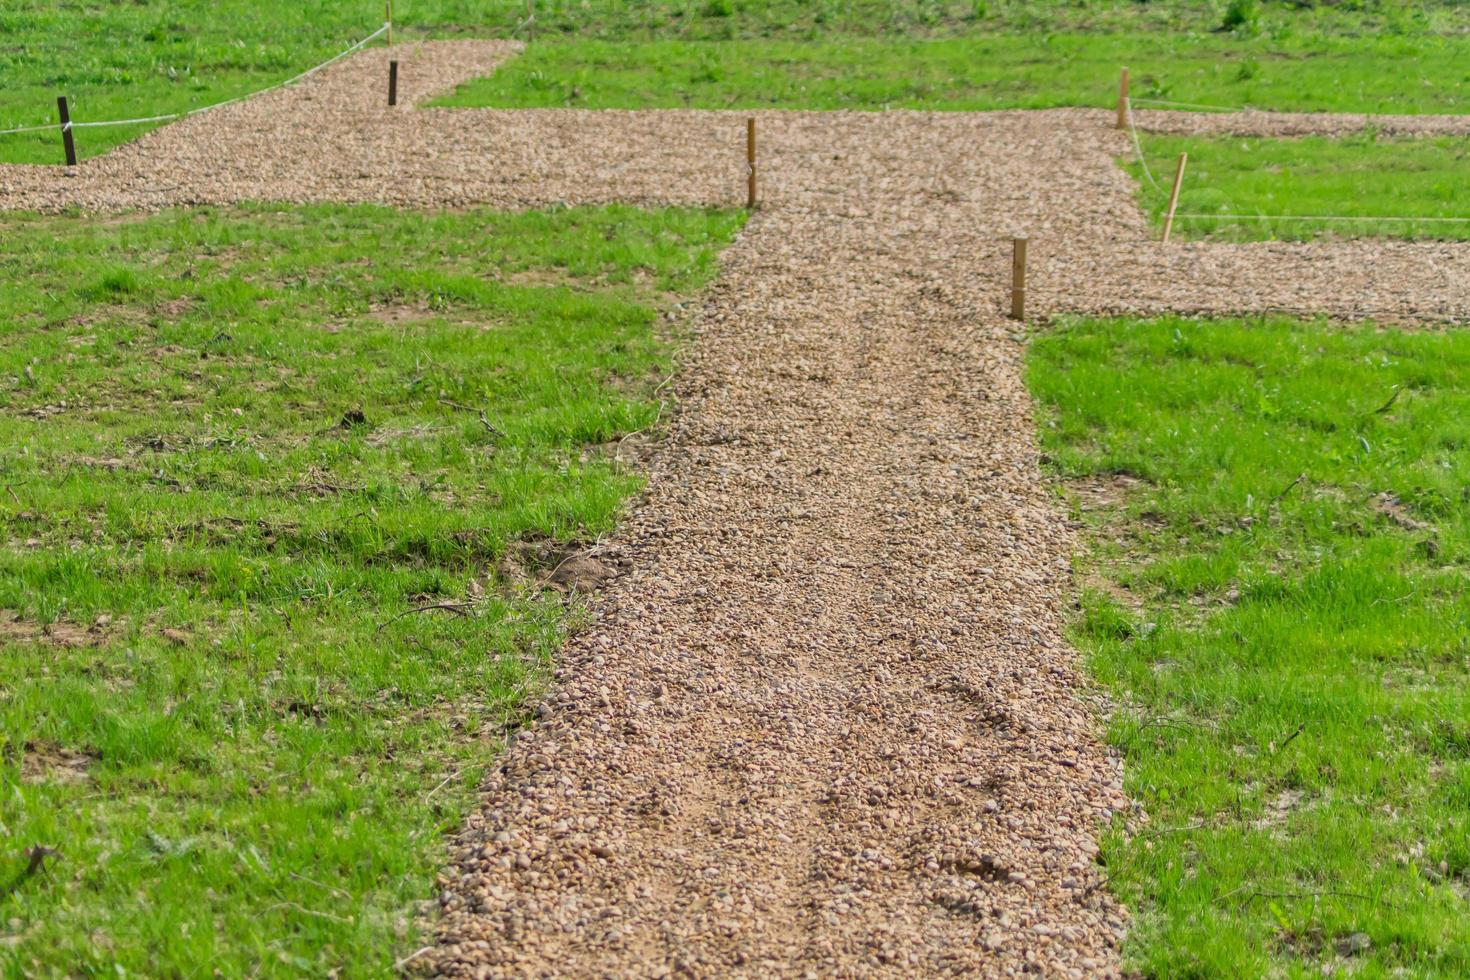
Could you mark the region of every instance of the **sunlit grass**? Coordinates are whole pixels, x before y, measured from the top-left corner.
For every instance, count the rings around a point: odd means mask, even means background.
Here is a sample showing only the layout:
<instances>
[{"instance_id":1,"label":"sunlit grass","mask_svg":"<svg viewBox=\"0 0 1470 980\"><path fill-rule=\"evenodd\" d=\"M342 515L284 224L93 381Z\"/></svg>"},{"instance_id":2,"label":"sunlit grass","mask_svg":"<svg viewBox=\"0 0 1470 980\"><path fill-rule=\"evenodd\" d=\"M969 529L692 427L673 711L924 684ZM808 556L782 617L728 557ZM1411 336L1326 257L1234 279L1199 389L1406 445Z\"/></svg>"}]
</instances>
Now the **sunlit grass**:
<instances>
[{"instance_id":1,"label":"sunlit grass","mask_svg":"<svg viewBox=\"0 0 1470 980\"><path fill-rule=\"evenodd\" d=\"M1028 378L1041 407L1041 439L1053 473L1089 530L1090 552L1078 561L1083 587L1073 635L1116 706L1108 732L1124 756L1126 786L1149 820L1110 834L1103 852L1110 883L1136 912L1127 958L1148 977L1325 975L1455 977L1470 971L1470 684L1470 495L1470 335L1448 332L1401 333L1279 320L1165 320L1071 320L1035 338Z\"/></svg>"},{"instance_id":2,"label":"sunlit grass","mask_svg":"<svg viewBox=\"0 0 1470 980\"><path fill-rule=\"evenodd\" d=\"M599 448L656 420L653 386L670 365L654 322L671 297L699 289L740 218L725 212L616 208L416 215L372 207L177 211L154 216L0 219L0 628L0 933L7 975L385 975L413 938L413 919L476 785L570 623L563 600L526 586L505 556L515 542L577 546L608 530L638 479ZM57 850L44 872L24 875L32 847Z\"/></svg>"},{"instance_id":3,"label":"sunlit grass","mask_svg":"<svg viewBox=\"0 0 1470 980\"><path fill-rule=\"evenodd\" d=\"M1470 139L1460 137L1384 138L1371 133L1338 139L1316 137L1274 139L1236 137L1182 138L1144 135L1141 143L1158 187L1150 185L1136 159L1126 164L1139 182L1139 199L1156 224L1161 222L1180 152L1189 153L1175 227L1179 236L1207 236L1233 240L1300 239L1327 235L1470 239L1470 191L1463 177L1470 160ZM1326 216L1319 220L1287 220L1281 216Z\"/></svg>"}]
</instances>

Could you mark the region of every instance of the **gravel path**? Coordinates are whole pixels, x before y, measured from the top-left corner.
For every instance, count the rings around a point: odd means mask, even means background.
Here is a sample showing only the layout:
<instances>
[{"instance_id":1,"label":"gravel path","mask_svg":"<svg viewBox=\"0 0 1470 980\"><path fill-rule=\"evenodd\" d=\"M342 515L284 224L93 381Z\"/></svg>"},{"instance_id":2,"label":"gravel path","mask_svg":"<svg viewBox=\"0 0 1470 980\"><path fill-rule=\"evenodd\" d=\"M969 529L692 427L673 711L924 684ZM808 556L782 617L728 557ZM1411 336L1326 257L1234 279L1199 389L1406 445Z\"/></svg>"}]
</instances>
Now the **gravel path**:
<instances>
[{"instance_id":1,"label":"gravel path","mask_svg":"<svg viewBox=\"0 0 1470 980\"><path fill-rule=\"evenodd\" d=\"M1300 306L1344 316L1380 309L1409 319L1465 315L1466 246L1352 243L1237 246L1153 245L1115 158L1128 148L1103 111L1061 110L980 114L760 113L762 209L724 257L721 277L696 315L670 438L653 459L650 485L614 545L634 570L592 602L594 625L564 651L543 717L508 749L444 874L437 945L414 956L415 966L455 976L566 975L1114 975L1125 916L1101 885L1094 862L1099 822L1126 805L1061 630L1073 536L1040 477L1017 328L1002 317L1011 234L1034 239L1033 311L1252 310ZM171 126L80 168L0 167L0 204L14 208L142 208L248 199L373 201L420 206L619 201L734 205L743 198L743 113L430 110L379 107L386 54L370 51L301 86ZM516 48L503 42L444 42L400 52L406 98L417 99L488 70Z\"/></svg>"},{"instance_id":2,"label":"gravel path","mask_svg":"<svg viewBox=\"0 0 1470 980\"><path fill-rule=\"evenodd\" d=\"M1182 135L1227 135L1273 137L1290 137L1314 135L1340 137L1371 130L1386 136L1470 136L1470 115L1379 115L1352 113L1311 113L1248 111L1230 112L1201 112L1137 109L1134 114L1135 124L1141 129L1161 134Z\"/></svg>"}]
</instances>

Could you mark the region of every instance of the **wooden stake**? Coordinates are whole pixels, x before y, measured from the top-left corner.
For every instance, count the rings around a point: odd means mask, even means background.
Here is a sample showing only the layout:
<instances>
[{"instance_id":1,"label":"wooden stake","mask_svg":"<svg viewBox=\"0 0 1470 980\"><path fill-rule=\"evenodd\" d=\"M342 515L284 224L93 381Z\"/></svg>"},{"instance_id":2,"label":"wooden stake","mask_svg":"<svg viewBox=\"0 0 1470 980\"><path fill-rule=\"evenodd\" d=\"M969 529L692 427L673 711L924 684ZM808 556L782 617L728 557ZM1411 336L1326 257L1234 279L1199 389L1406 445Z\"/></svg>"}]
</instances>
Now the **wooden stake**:
<instances>
[{"instance_id":1,"label":"wooden stake","mask_svg":"<svg viewBox=\"0 0 1470 980\"><path fill-rule=\"evenodd\" d=\"M1175 176L1164 223L1162 239L1163 243L1168 243L1181 189L1182 182L1187 161L1187 153L1182 151L1179 157Z\"/></svg>"},{"instance_id":2,"label":"wooden stake","mask_svg":"<svg viewBox=\"0 0 1470 980\"><path fill-rule=\"evenodd\" d=\"M534 42L535 38L535 0L527 0L528 18L528 41Z\"/></svg>"},{"instance_id":3,"label":"wooden stake","mask_svg":"<svg viewBox=\"0 0 1470 980\"><path fill-rule=\"evenodd\" d=\"M387 27L386 40L387 46L391 48L393 41L393 7L392 0L385 0L385 18Z\"/></svg>"},{"instance_id":4,"label":"wooden stake","mask_svg":"<svg viewBox=\"0 0 1470 980\"><path fill-rule=\"evenodd\" d=\"M1017 320L1025 320L1026 267L1028 239L1023 237L1013 238L1012 287L1010 317Z\"/></svg>"},{"instance_id":5,"label":"wooden stake","mask_svg":"<svg viewBox=\"0 0 1470 980\"><path fill-rule=\"evenodd\" d=\"M747 197L747 210L754 210L757 202L756 140L756 119L750 116L747 120L747 162L748 166Z\"/></svg>"},{"instance_id":6,"label":"wooden stake","mask_svg":"<svg viewBox=\"0 0 1470 980\"><path fill-rule=\"evenodd\" d=\"M1128 67L1123 67L1120 74L1119 93L1117 105L1117 119L1116 128L1122 130L1127 128L1129 111L1129 92L1130 86L1129 71Z\"/></svg>"},{"instance_id":7,"label":"wooden stake","mask_svg":"<svg viewBox=\"0 0 1470 980\"><path fill-rule=\"evenodd\" d=\"M67 166L76 166L77 158L67 99L64 95L57 99L58 105L59 118L61 125L65 157Z\"/></svg>"},{"instance_id":8,"label":"wooden stake","mask_svg":"<svg viewBox=\"0 0 1470 980\"><path fill-rule=\"evenodd\" d=\"M399 62L396 60L390 60L389 67L388 98L388 103L389 107L396 106L397 102L398 70Z\"/></svg>"}]
</instances>

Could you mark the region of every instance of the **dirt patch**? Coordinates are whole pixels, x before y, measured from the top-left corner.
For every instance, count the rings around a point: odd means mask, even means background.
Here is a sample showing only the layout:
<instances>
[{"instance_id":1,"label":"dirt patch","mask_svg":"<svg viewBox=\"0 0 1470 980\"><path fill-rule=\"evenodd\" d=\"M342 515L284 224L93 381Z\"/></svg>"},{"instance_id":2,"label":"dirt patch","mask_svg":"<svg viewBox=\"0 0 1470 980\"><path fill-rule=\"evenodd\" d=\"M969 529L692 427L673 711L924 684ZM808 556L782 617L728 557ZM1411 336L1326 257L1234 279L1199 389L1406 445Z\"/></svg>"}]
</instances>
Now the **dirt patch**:
<instances>
[{"instance_id":1,"label":"dirt patch","mask_svg":"<svg viewBox=\"0 0 1470 980\"><path fill-rule=\"evenodd\" d=\"M1140 487L1147 485L1147 481L1128 473L1102 473L1064 481L1064 486L1075 495L1083 511L1112 510L1122 508L1130 493Z\"/></svg>"},{"instance_id":2,"label":"dirt patch","mask_svg":"<svg viewBox=\"0 0 1470 980\"><path fill-rule=\"evenodd\" d=\"M21 767L21 780L27 783L59 783L72 784L88 781L89 770L96 760L96 756L88 752L71 749L50 741L29 741L25 743Z\"/></svg>"},{"instance_id":3,"label":"dirt patch","mask_svg":"<svg viewBox=\"0 0 1470 980\"><path fill-rule=\"evenodd\" d=\"M402 441L419 440L426 439L440 432L447 431L448 427L436 425L421 424L409 427L391 427L376 430L364 440L369 445L376 447Z\"/></svg>"},{"instance_id":4,"label":"dirt patch","mask_svg":"<svg viewBox=\"0 0 1470 980\"><path fill-rule=\"evenodd\" d=\"M564 593L591 593L628 571L629 562L598 545L581 542L566 543L543 538L510 542L495 569L501 581L519 586L553 590Z\"/></svg>"},{"instance_id":5,"label":"dirt patch","mask_svg":"<svg viewBox=\"0 0 1470 980\"><path fill-rule=\"evenodd\" d=\"M171 319L178 319L185 315L194 305L193 297L177 297L157 304L156 308L157 312Z\"/></svg>"},{"instance_id":6,"label":"dirt patch","mask_svg":"<svg viewBox=\"0 0 1470 980\"><path fill-rule=\"evenodd\" d=\"M94 646L102 642L107 638L111 624L111 617L100 615L90 628L66 621L58 621L44 624L22 618L10 610L0 610L0 642L28 642L47 643L54 646L71 648Z\"/></svg>"},{"instance_id":7,"label":"dirt patch","mask_svg":"<svg viewBox=\"0 0 1470 980\"><path fill-rule=\"evenodd\" d=\"M366 315L366 319L382 324L393 325L420 321L431 318L434 314L425 302L415 303L392 303L372 307Z\"/></svg>"},{"instance_id":8,"label":"dirt patch","mask_svg":"<svg viewBox=\"0 0 1470 980\"><path fill-rule=\"evenodd\" d=\"M1374 512L1405 530L1413 532L1433 531L1433 525L1416 518L1394 493L1385 492L1377 495L1372 502Z\"/></svg>"},{"instance_id":9,"label":"dirt patch","mask_svg":"<svg viewBox=\"0 0 1470 980\"><path fill-rule=\"evenodd\" d=\"M530 267L509 272L502 277L502 281L508 285L537 288L553 288L570 286L576 279L565 269L542 267Z\"/></svg>"}]
</instances>

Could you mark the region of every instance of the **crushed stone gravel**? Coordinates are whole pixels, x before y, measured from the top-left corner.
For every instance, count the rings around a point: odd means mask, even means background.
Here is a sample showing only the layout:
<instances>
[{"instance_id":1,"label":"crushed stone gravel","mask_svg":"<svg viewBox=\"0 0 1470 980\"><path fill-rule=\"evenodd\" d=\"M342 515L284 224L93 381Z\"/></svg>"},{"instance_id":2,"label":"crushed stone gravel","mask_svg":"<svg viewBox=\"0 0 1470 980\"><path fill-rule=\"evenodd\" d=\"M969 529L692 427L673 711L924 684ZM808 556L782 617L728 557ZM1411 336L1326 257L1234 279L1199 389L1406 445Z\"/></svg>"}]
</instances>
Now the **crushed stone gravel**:
<instances>
[{"instance_id":1,"label":"crushed stone gravel","mask_svg":"<svg viewBox=\"0 0 1470 980\"><path fill-rule=\"evenodd\" d=\"M1192 136L1221 135L1267 137L1323 136L1339 137L1368 132L1395 137L1431 136L1470 136L1470 115L1384 115L1349 113L1304 113L1253 111L1225 112L1194 112L1167 110L1134 109L1134 121L1138 128L1162 134Z\"/></svg>"},{"instance_id":2,"label":"crushed stone gravel","mask_svg":"<svg viewBox=\"0 0 1470 980\"><path fill-rule=\"evenodd\" d=\"M650 482L607 555L628 574L589 600L592 624L564 650L540 718L507 748L440 879L435 945L411 957L413 969L465 977L574 975L917 976L1115 976L1126 914L1103 886L1095 860L1100 826L1128 805L1062 628L1074 534L1042 480L1022 371L1023 327L1005 319L1011 235L1032 238L1032 314L1181 310L1239 312L1296 307L1352 318L1372 309L1425 320L1464 317L1465 245L1361 242L1156 245L1115 160L1129 149L1106 111L1059 110L964 114L759 112L761 208L723 258L720 278L694 310L669 438L650 458ZM109 210L242 201L369 201L427 207L609 202L736 206L744 195L744 113L465 110L381 107L388 54L373 50L298 86L178 123L76 168L0 167L0 207ZM405 103L488 71L519 48L508 42L441 42L399 47Z\"/></svg>"}]
</instances>

